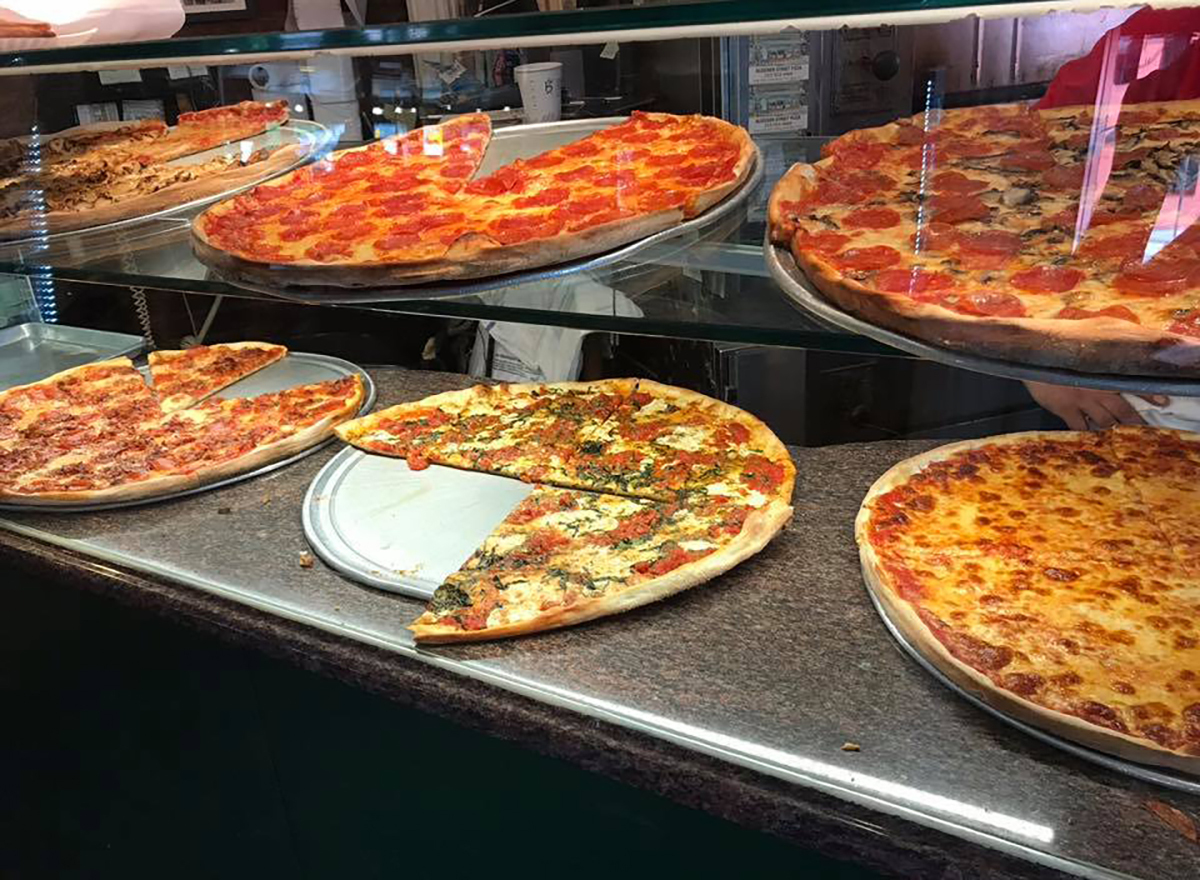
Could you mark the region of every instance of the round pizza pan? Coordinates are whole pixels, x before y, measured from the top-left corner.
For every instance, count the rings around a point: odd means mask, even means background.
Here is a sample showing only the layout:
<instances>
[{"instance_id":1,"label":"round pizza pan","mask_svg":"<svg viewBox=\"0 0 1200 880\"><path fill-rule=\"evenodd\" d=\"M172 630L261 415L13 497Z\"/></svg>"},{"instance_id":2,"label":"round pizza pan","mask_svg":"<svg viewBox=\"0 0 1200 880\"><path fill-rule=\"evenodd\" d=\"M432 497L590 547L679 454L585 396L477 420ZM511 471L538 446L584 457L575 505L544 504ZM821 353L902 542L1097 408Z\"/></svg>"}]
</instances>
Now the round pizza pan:
<instances>
[{"instance_id":1,"label":"round pizza pan","mask_svg":"<svg viewBox=\"0 0 1200 880\"><path fill-rule=\"evenodd\" d=\"M300 148L293 161L247 183L243 183L222 192L148 213L108 223L77 229L45 234L37 233L24 238L6 240L0 243L0 257L11 259L24 254L11 252L15 249L27 250L33 246L39 255L45 247L67 238L83 234L92 235L120 232L150 221L159 220L192 211L254 186L270 178L292 171L306 163L332 143L332 133L323 125L314 121L293 119L286 123L249 138L212 148L203 152L171 160L167 165L185 165L201 163L227 154L242 153L247 149L241 144L250 143L249 151L253 152L267 146L282 148L295 146Z\"/></svg>"},{"instance_id":2,"label":"round pizza pan","mask_svg":"<svg viewBox=\"0 0 1200 880\"><path fill-rule=\"evenodd\" d=\"M458 282L359 289L331 286L286 284L282 276L278 284L264 285L210 268L214 275L238 287L298 302L312 303L367 304L419 299L432 300L475 295L531 282L553 281L579 273L595 272L632 259L647 248L677 245L680 250L690 247L697 238L710 232L714 226L736 212L746 210L747 201L760 188L764 175L764 160L756 145L751 170L741 185L724 199L698 216L667 229L609 251L581 259L526 271ZM605 124L570 130L581 136L619 120L588 120ZM551 123L530 128L548 129L559 124ZM498 136L518 129L502 129ZM541 150L527 150L531 155Z\"/></svg>"},{"instance_id":3,"label":"round pizza pan","mask_svg":"<svg viewBox=\"0 0 1200 880\"><path fill-rule=\"evenodd\" d=\"M333 457L312 480L301 508L305 536L314 552L331 567L361 584L427 601L446 577L461 566L514 507L532 491L532 486L518 480L433 465L413 472L402 459L373 455L349 446Z\"/></svg>"},{"instance_id":4,"label":"round pizza pan","mask_svg":"<svg viewBox=\"0 0 1200 880\"><path fill-rule=\"evenodd\" d=\"M1200 795L1200 780L1177 774L1168 769L1155 768L1121 759L1069 741L1012 717L988 704L951 680L908 641L893 621L872 590L868 586L867 593L886 628L902 649L939 682L973 705L1009 725L1032 737L1079 758L1144 781L1194 795Z\"/></svg>"},{"instance_id":5,"label":"round pizza pan","mask_svg":"<svg viewBox=\"0 0 1200 880\"><path fill-rule=\"evenodd\" d=\"M1023 364L961 352L916 339L872 324L844 311L824 297L805 277L788 250L776 246L768 240L764 244L764 254L769 272L791 302L832 328L871 338L908 354L967 370L1006 378L1136 394L1157 394L1200 397L1200 380L1150 376L1091 373Z\"/></svg>"},{"instance_id":6,"label":"round pizza pan","mask_svg":"<svg viewBox=\"0 0 1200 880\"><path fill-rule=\"evenodd\" d=\"M357 415L368 413L376 400L375 384L367 372L349 361L321 354L290 352L282 359L216 393L223 397L248 397L283 390L299 385L342 378L357 373L363 380L365 394ZM293 455L253 470L220 480L157 496L118 502L93 504L65 502L31 501L19 503L0 503L0 511L81 512L104 510L155 503L207 491L256 477L287 466L323 448L337 438L334 434L325 440ZM148 368L143 366L138 369L148 376Z\"/></svg>"}]
</instances>

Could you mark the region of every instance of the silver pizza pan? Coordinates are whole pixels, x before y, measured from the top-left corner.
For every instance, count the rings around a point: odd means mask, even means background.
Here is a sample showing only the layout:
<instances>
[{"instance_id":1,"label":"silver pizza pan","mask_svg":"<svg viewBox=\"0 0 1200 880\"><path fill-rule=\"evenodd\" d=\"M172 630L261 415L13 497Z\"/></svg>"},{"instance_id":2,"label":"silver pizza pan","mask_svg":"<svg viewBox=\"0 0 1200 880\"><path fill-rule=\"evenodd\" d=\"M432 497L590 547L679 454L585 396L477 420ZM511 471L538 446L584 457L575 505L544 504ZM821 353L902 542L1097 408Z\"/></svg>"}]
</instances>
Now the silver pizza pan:
<instances>
[{"instance_id":1,"label":"silver pizza pan","mask_svg":"<svg viewBox=\"0 0 1200 880\"><path fill-rule=\"evenodd\" d=\"M767 240L764 244L764 254L769 272L778 285L794 304L829 327L867 337L912 355L962 369L1006 378L1137 394L1158 394L1200 397L1200 379L1181 379L1150 376L1089 373L1057 368L1023 364L971 354L943 347L874 325L843 310L828 300L808 281L790 253Z\"/></svg>"},{"instance_id":2,"label":"silver pizza pan","mask_svg":"<svg viewBox=\"0 0 1200 880\"><path fill-rule=\"evenodd\" d=\"M459 568L512 509L532 491L532 485L513 479L434 465L419 471L410 470L402 459L369 454L349 446L332 458L312 480L302 506L303 529L313 551L326 563L349 578L372 587L427 600L447 576Z\"/></svg>"},{"instance_id":3,"label":"silver pizza pan","mask_svg":"<svg viewBox=\"0 0 1200 880\"><path fill-rule=\"evenodd\" d=\"M295 301L310 303L365 303L390 302L414 299L430 300L475 295L531 282L552 281L578 273L595 272L632 259L647 248L657 247L656 258L664 256L663 247L677 246L681 251L691 246L697 239L713 233L722 221L740 212L744 219L750 198L761 186L764 175L764 160L756 145L751 169L743 183L723 200L696 217L642 239L598 255L527 271L456 282L356 289L326 285L287 284L283 271L277 284L263 285L216 270L209 270L235 286ZM603 118L517 126L496 130L477 176L483 176L519 158L527 158L581 138L593 132L624 121L626 117Z\"/></svg>"},{"instance_id":4,"label":"silver pizza pan","mask_svg":"<svg viewBox=\"0 0 1200 880\"><path fill-rule=\"evenodd\" d=\"M125 356L135 356L146 344L142 336L54 324L31 322L0 329L0 390L37 381L64 370L101 360Z\"/></svg>"},{"instance_id":5,"label":"silver pizza pan","mask_svg":"<svg viewBox=\"0 0 1200 880\"><path fill-rule=\"evenodd\" d=\"M1076 757L1147 782L1195 795L1200 795L1200 779L1189 777L1166 768L1156 768L1122 759L1072 742L1017 719L992 706L962 687L947 676L911 643L896 625L872 590L868 586L867 593L886 628L902 649L939 682L973 705L994 717L1026 734Z\"/></svg>"},{"instance_id":6,"label":"silver pizza pan","mask_svg":"<svg viewBox=\"0 0 1200 880\"><path fill-rule=\"evenodd\" d=\"M57 243L83 235L91 237L121 233L152 221L184 216L203 206L219 201L273 177L289 172L304 164L333 144L333 134L324 126L314 121L294 119L250 138L242 139L167 162L171 166L183 166L202 163L221 157L248 156L263 148L279 149L294 146L299 148L293 161L282 167L271 170L249 182L240 184L222 192L138 216L85 228L46 234L33 233L28 237L0 242L0 259L18 262L36 257L47 259L46 249Z\"/></svg>"},{"instance_id":7,"label":"silver pizza pan","mask_svg":"<svg viewBox=\"0 0 1200 880\"><path fill-rule=\"evenodd\" d=\"M377 396L374 382L366 371L346 360L319 354L290 352L282 359L217 393L222 397L248 397L283 390L300 385L338 379L355 374L361 375L364 384L365 397L357 415L369 412ZM96 504L29 500L18 504L2 503L0 509L5 511L76 512L104 510L148 504L207 491L259 476L289 465L330 444L336 437L331 435L328 439L288 457L253 470L209 483L153 497L125 501ZM142 366L138 369L149 379L148 367Z\"/></svg>"}]
</instances>

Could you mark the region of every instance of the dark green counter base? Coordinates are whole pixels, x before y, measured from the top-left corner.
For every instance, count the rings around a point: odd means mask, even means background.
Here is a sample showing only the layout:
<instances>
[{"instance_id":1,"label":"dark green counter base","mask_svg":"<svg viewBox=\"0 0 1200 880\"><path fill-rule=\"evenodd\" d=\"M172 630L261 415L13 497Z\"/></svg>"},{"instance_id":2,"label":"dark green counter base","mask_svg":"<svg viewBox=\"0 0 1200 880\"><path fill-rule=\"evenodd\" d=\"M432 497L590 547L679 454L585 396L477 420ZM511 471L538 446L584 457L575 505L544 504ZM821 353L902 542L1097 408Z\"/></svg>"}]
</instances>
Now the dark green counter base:
<instances>
[{"instance_id":1,"label":"dark green counter base","mask_svg":"<svg viewBox=\"0 0 1200 880\"><path fill-rule=\"evenodd\" d=\"M0 740L5 765L0 828L0 877L30 878L330 878L510 876L579 878L668 877L874 878L873 874L805 852L794 846L405 707L93 595L8 573L0 631L0 687L6 718Z\"/></svg>"}]
</instances>

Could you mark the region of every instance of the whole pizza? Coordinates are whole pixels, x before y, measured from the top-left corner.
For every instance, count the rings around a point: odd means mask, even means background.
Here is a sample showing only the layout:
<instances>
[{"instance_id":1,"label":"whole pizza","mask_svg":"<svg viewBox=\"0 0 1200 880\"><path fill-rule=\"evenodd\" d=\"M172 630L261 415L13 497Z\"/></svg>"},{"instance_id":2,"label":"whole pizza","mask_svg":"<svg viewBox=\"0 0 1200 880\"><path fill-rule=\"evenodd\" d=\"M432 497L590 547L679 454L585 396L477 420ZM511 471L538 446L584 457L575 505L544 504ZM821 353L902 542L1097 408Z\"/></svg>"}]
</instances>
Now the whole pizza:
<instances>
[{"instance_id":1,"label":"whole pizza","mask_svg":"<svg viewBox=\"0 0 1200 880\"><path fill-rule=\"evenodd\" d=\"M855 526L865 580L891 619L912 645L954 681L1006 713L1086 746L1135 760L1200 774L1200 434L1122 426L1109 432L1031 432L955 443L897 464L875 483L864 500Z\"/></svg>"},{"instance_id":2,"label":"whole pizza","mask_svg":"<svg viewBox=\"0 0 1200 880\"><path fill-rule=\"evenodd\" d=\"M1200 101L1125 105L1113 127L1100 126L1088 106L1040 110L1014 105L932 111L876 128L852 132L828 144L819 163L793 165L775 188L769 204L770 240L790 249L801 272L837 306L871 323L937 344L1019 362L1097 372L1193 375L1200 371L1200 231L1175 180L1200 141Z\"/></svg>"},{"instance_id":3,"label":"whole pizza","mask_svg":"<svg viewBox=\"0 0 1200 880\"><path fill-rule=\"evenodd\" d=\"M131 121L115 126L85 126L41 138L22 137L0 141L0 239L21 238L36 234L70 231L137 217L221 194L264 179L294 163L300 157L300 146L271 147L184 163L174 161L254 136L288 121L287 101L245 103L180 114L177 126L168 127L160 120Z\"/></svg>"},{"instance_id":4,"label":"whole pizza","mask_svg":"<svg viewBox=\"0 0 1200 880\"><path fill-rule=\"evenodd\" d=\"M608 250L671 227L717 203L741 184L752 170L755 150L745 130L716 118L638 112L627 121L473 179L487 151L492 131L486 114L471 114L362 147L337 152L312 167L301 169L208 209L193 222L195 252L201 260L237 278L272 284L321 284L345 287L402 284L495 275L563 262Z\"/></svg>"},{"instance_id":5,"label":"whole pizza","mask_svg":"<svg viewBox=\"0 0 1200 880\"><path fill-rule=\"evenodd\" d=\"M284 346L253 342L194 347L183 351L156 352L150 356L150 386L128 358L119 358L70 369L39 381L0 392L0 500L6 504L71 505L121 502L159 497L250 471L311 447L329 437L335 425L357 414L365 394L362 379L357 375L245 398L223 399L213 394L287 355Z\"/></svg>"},{"instance_id":6,"label":"whole pizza","mask_svg":"<svg viewBox=\"0 0 1200 880\"><path fill-rule=\"evenodd\" d=\"M612 614L652 602L711 579L762 549L790 518L794 467L785 447L760 420L734 407L690 391L643 380L603 380L598 382L481 386L396 406L341 425L336 430L342 438L366 451L405 458L411 469L442 465L496 474L535 483L534 491L498 526L471 558L436 591L426 611L411 627L418 642L442 642L487 639L531 633Z\"/></svg>"}]
</instances>

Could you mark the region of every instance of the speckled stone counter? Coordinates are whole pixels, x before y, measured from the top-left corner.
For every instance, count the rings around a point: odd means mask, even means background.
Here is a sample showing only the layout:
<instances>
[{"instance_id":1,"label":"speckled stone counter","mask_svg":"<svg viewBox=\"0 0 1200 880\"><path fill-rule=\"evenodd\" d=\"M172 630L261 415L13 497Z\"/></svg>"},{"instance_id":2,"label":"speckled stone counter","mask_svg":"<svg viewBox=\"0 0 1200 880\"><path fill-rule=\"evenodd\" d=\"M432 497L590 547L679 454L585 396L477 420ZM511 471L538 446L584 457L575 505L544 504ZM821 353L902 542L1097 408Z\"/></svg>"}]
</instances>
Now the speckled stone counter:
<instances>
[{"instance_id":1,"label":"speckled stone counter","mask_svg":"<svg viewBox=\"0 0 1200 880\"><path fill-rule=\"evenodd\" d=\"M400 701L823 852L903 877L992 878L1058 876L1184 878L1200 875L1200 847L1165 826L1144 807L1153 798L1200 817L1200 800L1127 778L1057 751L990 718L938 684L893 643L864 593L851 526L864 490L889 465L932 445L915 441L792 450L798 468L794 522L762 553L713 583L632 613L528 639L417 651L404 627L420 609L416 601L356 585L321 564L304 568L300 504L309 481L336 450L332 447L265 477L200 495L138 508L78 515L0 514L0 566L20 568L152 610ZM463 386L465 377L374 368L381 406Z\"/></svg>"}]
</instances>

